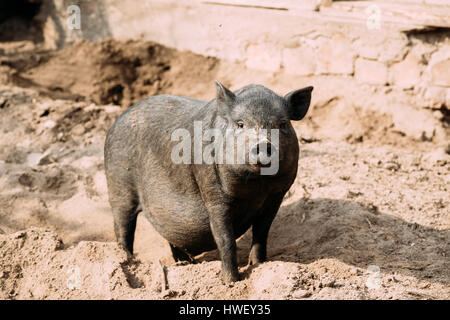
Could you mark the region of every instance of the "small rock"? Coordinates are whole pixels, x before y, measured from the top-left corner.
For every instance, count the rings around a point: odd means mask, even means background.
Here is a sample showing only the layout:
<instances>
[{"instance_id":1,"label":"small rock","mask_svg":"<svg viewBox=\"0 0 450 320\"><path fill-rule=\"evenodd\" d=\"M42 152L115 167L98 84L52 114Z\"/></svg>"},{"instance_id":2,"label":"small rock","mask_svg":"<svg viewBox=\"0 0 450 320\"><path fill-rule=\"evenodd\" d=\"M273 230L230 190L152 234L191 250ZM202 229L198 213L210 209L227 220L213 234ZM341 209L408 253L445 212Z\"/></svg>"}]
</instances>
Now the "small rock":
<instances>
[{"instance_id":1,"label":"small rock","mask_svg":"<svg viewBox=\"0 0 450 320\"><path fill-rule=\"evenodd\" d=\"M317 138L307 134L305 134L300 137L299 138L301 143L311 143L316 142L321 140Z\"/></svg>"},{"instance_id":2,"label":"small rock","mask_svg":"<svg viewBox=\"0 0 450 320\"><path fill-rule=\"evenodd\" d=\"M326 278L321 279L321 286L325 288L326 287L334 287L335 283L335 279L328 277L324 277Z\"/></svg>"},{"instance_id":3,"label":"small rock","mask_svg":"<svg viewBox=\"0 0 450 320\"><path fill-rule=\"evenodd\" d=\"M433 117L438 120L439 120L439 121L443 119L444 115L443 114L440 110L437 110L433 111Z\"/></svg>"},{"instance_id":4,"label":"small rock","mask_svg":"<svg viewBox=\"0 0 450 320\"><path fill-rule=\"evenodd\" d=\"M84 126L86 130L90 130L95 127L95 123L92 121L90 121L86 123L85 122Z\"/></svg>"},{"instance_id":5,"label":"small rock","mask_svg":"<svg viewBox=\"0 0 450 320\"><path fill-rule=\"evenodd\" d=\"M381 165L382 163L383 162L379 159L375 158L371 158L367 160L368 164L372 166L377 167Z\"/></svg>"},{"instance_id":6,"label":"small rock","mask_svg":"<svg viewBox=\"0 0 450 320\"><path fill-rule=\"evenodd\" d=\"M84 125L80 124L77 124L77 125L73 127L72 132L74 135L79 136L83 135L85 133L85 129Z\"/></svg>"},{"instance_id":7,"label":"small rock","mask_svg":"<svg viewBox=\"0 0 450 320\"><path fill-rule=\"evenodd\" d=\"M17 239L24 238L26 236L26 232L24 231L19 231L17 232L13 235L14 240L15 239Z\"/></svg>"},{"instance_id":8,"label":"small rock","mask_svg":"<svg viewBox=\"0 0 450 320\"><path fill-rule=\"evenodd\" d=\"M424 283L420 285L419 288L422 289L426 289L430 287L432 285L429 283Z\"/></svg>"},{"instance_id":9,"label":"small rock","mask_svg":"<svg viewBox=\"0 0 450 320\"><path fill-rule=\"evenodd\" d=\"M43 123L44 128L50 129L55 127L56 126L56 122L52 120L48 120Z\"/></svg>"},{"instance_id":10,"label":"small rock","mask_svg":"<svg viewBox=\"0 0 450 320\"><path fill-rule=\"evenodd\" d=\"M291 295L292 298L297 299L307 298L307 297L311 296L311 292L307 291L309 290L297 289L299 290L294 291Z\"/></svg>"},{"instance_id":11,"label":"small rock","mask_svg":"<svg viewBox=\"0 0 450 320\"><path fill-rule=\"evenodd\" d=\"M400 168L400 164L396 163L398 162L388 161L390 162L386 162L383 167L386 169L393 171L398 171Z\"/></svg>"},{"instance_id":12,"label":"small rock","mask_svg":"<svg viewBox=\"0 0 450 320\"><path fill-rule=\"evenodd\" d=\"M347 193L347 198L355 198L362 195L364 194L362 192L349 190Z\"/></svg>"},{"instance_id":13,"label":"small rock","mask_svg":"<svg viewBox=\"0 0 450 320\"><path fill-rule=\"evenodd\" d=\"M113 113L120 112L121 109L120 106L110 105L104 107L104 111L107 113Z\"/></svg>"},{"instance_id":14,"label":"small rock","mask_svg":"<svg viewBox=\"0 0 450 320\"><path fill-rule=\"evenodd\" d=\"M53 163L57 161L57 159L50 154L46 154L48 155L43 156L40 160L38 164L38 165L42 166L43 165L47 165Z\"/></svg>"}]
</instances>

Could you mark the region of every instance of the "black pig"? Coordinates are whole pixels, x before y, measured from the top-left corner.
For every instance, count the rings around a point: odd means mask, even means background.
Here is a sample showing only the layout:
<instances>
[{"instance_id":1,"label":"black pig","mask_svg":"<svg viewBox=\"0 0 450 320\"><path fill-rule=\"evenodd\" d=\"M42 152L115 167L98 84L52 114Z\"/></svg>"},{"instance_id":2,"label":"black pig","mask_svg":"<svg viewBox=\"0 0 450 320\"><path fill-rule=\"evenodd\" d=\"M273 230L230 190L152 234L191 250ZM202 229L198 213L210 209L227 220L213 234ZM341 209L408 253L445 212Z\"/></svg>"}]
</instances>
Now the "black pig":
<instances>
[{"instance_id":1,"label":"black pig","mask_svg":"<svg viewBox=\"0 0 450 320\"><path fill-rule=\"evenodd\" d=\"M175 261L188 260L193 256L203 252L218 248L222 262L222 276L225 282L237 281L239 277L236 255L236 240L251 227L253 236L249 264L255 264L265 261L268 232L285 194L293 183L297 173L299 151L297 136L289 120L301 120L309 108L313 88L309 87L294 91L283 98L261 85L249 85L233 93L217 81L216 98L208 102L184 97L161 95L146 98L127 109L116 121L108 132L105 144L105 170L117 241L132 254L137 215L141 210L157 231L169 242ZM270 138L260 139L248 147L258 160L251 162L247 156L244 163L196 162L192 155L187 155L188 162L177 163L172 156L177 143L171 135L178 129L195 135L195 122L201 123L201 130L217 129L224 134L228 130L238 136L247 129L278 129L279 141L276 145ZM262 175L262 170L271 164L273 154L277 154L278 169L274 174ZM265 163L259 160L258 155L269 157L270 161ZM195 148L195 138L189 146ZM200 143L205 144L204 138Z\"/></svg>"}]
</instances>

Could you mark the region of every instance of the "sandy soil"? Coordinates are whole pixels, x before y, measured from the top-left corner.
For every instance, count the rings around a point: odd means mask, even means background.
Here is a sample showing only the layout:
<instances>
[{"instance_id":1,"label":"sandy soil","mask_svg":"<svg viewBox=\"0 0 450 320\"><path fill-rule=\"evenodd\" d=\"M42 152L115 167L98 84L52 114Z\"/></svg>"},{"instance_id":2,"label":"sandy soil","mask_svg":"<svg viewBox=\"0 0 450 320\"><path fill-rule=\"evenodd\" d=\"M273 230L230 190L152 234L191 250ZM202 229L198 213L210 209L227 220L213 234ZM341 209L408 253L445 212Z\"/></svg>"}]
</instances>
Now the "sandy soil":
<instances>
[{"instance_id":1,"label":"sandy soil","mask_svg":"<svg viewBox=\"0 0 450 320\"><path fill-rule=\"evenodd\" d=\"M208 99L214 95L213 81L225 68L222 62L190 53L172 50L153 43L108 41L96 44L84 42L57 52L40 51L27 42L2 43L0 52L0 299L7 299L292 299L450 299L450 224L449 201L450 163L448 146L427 141L414 141L400 134L379 114L352 110L342 113L341 104L335 99L316 104L307 120L295 125L301 145L298 176L275 220L269 236L268 263L250 267L246 265L250 242L248 232L238 242L238 256L243 280L229 287L220 281L220 264L216 250L197 256L198 263L190 265L174 265L168 245L142 216L138 220L135 257L129 257L115 245L103 166L103 145L106 131L118 115L131 103L151 94L168 93ZM234 80L228 75L227 86L245 82L245 77L238 74Z\"/></svg>"}]
</instances>

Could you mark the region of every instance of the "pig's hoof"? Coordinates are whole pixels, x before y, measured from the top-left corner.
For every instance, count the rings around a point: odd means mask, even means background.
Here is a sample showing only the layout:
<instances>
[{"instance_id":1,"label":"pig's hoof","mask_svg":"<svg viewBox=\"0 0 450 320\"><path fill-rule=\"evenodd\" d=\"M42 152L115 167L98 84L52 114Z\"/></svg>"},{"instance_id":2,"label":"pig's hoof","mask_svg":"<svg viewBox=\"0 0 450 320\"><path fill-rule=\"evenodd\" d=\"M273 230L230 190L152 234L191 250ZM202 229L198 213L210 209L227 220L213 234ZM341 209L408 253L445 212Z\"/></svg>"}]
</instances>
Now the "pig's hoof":
<instances>
[{"instance_id":1,"label":"pig's hoof","mask_svg":"<svg viewBox=\"0 0 450 320\"><path fill-rule=\"evenodd\" d=\"M264 262L266 260L264 259L256 254L256 253L252 251L249 257L248 264L249 265L257 265Z\"/></svg>"},{"instance_id":2,"label":"pig's hoof","mask_svg":"<svg viewBox=\"0 0 450 320\"><path fill-rule=\"evenodd\" d=\"M249 258L248 263L249 266L255 266L263 262L264 261L262 261L259 259Z\"/></svg>"},{"instance_id":3,"label":"pig's hoof","mask_svg":"<svg viewBox=\"0 0 450 320\"><path fill-rule=\"evenodd\" d=\"M240 278L239 273L231 273L233 274L227 273L229 274L224 274L222 278L223 278L224 283L229 285L230 284L231 284L240 280Z\"/></svg>"}]
</instances>

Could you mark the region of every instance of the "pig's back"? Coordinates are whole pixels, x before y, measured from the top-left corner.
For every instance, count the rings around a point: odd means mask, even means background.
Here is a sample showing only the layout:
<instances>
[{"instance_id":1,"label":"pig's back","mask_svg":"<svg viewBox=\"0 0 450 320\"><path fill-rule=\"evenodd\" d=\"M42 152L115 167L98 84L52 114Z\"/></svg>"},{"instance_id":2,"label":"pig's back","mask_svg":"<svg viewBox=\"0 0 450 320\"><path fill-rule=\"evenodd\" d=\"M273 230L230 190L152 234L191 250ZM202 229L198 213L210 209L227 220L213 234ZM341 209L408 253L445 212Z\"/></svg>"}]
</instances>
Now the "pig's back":
<instances>
[{"instance_id":1,"label":"pig's back","mask_svg":"<svg viewBox=\"0 0 450 320\"><path fill-rule=\"evenodd\" d=\"M105 144L105 165L116 163L123 165L126 163L135 167L139 167L143 159L150 152L156 155L166 156L171 139L172 132L178 128L185 128L191 126L193 122L192 117L206 102L190 98L165 95L157 95L142 100L129 107L126 111L119 116L113 124L107 134Z\"/></svg>"}]
</instances>

